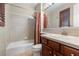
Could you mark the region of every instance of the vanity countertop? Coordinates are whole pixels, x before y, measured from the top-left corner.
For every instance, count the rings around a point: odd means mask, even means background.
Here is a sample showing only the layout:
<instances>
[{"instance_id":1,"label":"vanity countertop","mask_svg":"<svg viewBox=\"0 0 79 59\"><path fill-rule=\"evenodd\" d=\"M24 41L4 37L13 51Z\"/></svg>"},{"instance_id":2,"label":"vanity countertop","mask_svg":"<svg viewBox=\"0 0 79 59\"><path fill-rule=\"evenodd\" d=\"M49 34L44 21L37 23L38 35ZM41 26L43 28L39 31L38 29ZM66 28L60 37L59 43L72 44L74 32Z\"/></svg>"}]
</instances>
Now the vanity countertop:
<instances>
[{"instance_id":1,"label":"vanity countertop","mask_svg":"<svg viewBox=\"0 0 79 59\"><path fill-rule=\"evenodd\" d=\"M66 35L57 34L47 33L44 32L41 36L47 38L47 39L55 41L60 43L66 45L70 46L74 48L79 49L79 37L70 36Z\"/></svg>"}]
</instances>

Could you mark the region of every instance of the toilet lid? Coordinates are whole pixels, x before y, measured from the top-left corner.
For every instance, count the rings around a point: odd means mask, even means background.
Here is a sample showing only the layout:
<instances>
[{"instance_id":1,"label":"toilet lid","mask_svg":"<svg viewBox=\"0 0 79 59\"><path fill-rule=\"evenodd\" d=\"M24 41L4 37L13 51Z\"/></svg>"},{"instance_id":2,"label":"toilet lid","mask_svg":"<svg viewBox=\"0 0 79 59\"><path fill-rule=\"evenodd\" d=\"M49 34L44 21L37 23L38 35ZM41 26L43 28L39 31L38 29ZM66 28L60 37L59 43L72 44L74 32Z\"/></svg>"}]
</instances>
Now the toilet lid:
<instances>
[{"instance_id":1,"label":"toilet lid","mask_svg":"<svg viewBox=\"0 0 79 59\"><path fill-rule=\"evenodd\" d=\"M37 45L33 45L33 48L42 48L42 44L35 44Z\"/></svg>"}]
</instances>

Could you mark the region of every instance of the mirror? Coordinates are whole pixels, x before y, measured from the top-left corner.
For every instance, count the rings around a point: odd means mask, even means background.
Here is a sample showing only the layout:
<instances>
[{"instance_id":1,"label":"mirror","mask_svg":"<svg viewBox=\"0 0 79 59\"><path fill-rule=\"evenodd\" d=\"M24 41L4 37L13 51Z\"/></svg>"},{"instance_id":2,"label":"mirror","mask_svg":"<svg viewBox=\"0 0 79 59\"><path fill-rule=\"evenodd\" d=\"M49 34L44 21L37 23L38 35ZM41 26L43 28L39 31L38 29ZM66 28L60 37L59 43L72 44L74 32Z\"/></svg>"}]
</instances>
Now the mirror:
<instances>
[{"instance_id":1,"label":"mirror","mask_svg":"<svg viewBox=\"0 0 79 59\"><path fill-rule=\"evenodd\" d=\"M79 27L79 4L77 3L54 3L48 4L44 3L43 6L43 12L47 15L48 23L47 28L54 28L67 27Z\"/></svg>"}]
</instances>

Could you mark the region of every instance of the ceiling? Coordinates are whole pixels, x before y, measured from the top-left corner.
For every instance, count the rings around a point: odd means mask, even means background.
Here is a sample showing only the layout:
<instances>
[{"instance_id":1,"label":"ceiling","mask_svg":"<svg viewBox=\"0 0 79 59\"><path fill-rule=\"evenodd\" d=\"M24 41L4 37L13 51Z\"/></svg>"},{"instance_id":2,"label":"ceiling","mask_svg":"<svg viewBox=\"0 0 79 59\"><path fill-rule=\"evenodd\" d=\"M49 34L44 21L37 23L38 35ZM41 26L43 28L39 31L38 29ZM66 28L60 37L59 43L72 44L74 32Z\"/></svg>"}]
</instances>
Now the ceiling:
<instances>
[{"instance_id":1,"label":"ceiling","mask_svg":"<svg viewBox=\"0 0 79 59\"><path fill-rule=\"evenodd\" d=\"M49 8L43 11L53 11L58 9L64 5L73 4L75 3L54 3L53 5L49 6Z\"/></svg>"},{"instance_id":2,"label":"ceiling","mask_svg":"<svg viewBox=\"0 0 79 59\"><path fill-rule=\"evenodd\" d=\"M63 5L65 4L63 3L53 3L55 4L50 4L48 5L47 3L48 6L47 7L49 8L45 9L46 5L45 7L46 4L44 4L43 5L43 10L54 10L62 6Z\"/></svg>"},{"instance_id":3,"label":"ceiling","mask_svg":"<svg viewBox=\"0 0 79 59\"><path fill-rule=\"evenodd\" d=\"M11 4L22 8L23 8L27 9L28 7L32 9L34 9L37 4L38 3L13 3Z\"/></svg>"}]
</instances>

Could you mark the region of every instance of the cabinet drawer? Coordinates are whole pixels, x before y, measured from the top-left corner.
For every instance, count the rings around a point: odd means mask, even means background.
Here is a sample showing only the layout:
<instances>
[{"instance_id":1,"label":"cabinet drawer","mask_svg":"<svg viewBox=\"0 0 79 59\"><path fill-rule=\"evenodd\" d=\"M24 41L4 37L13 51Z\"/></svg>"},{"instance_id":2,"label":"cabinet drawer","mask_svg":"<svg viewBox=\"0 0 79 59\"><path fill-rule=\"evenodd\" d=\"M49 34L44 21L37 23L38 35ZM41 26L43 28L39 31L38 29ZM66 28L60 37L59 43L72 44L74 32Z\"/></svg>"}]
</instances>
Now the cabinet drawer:
<instances>
[{"instance_id":1,"label":"cabinet drawer","mask_svg":"<svg viewBox=\"0 0 79 59\"><path fill-rule=\"evenodd\" d=\"M47 44L48 42L46 41L49 41L45 38L42 38L42 43Z\"/></svg>"},{"instance_id":2,"label":"cabinet drawer","mask_svg":"<svg viewBox=\"0 0 79 59\"><path fill-rule=\"evenodd\" d=\"M62 51L63 49L62 53L67 56L79 56L79 50L66 46L63 46Z\"/></svg>"},{"instance_id":3,"label":"cabinet drawer","mask_svg":"<svg viewBox=\"0 0 79 59\"><path fill-rule=\"evenodd\" d=\"M48 41L48 46L52 48L57 51L59 51L59 46L60 44L56 42L49 40Z\"/></svg>"}]
</instances>

